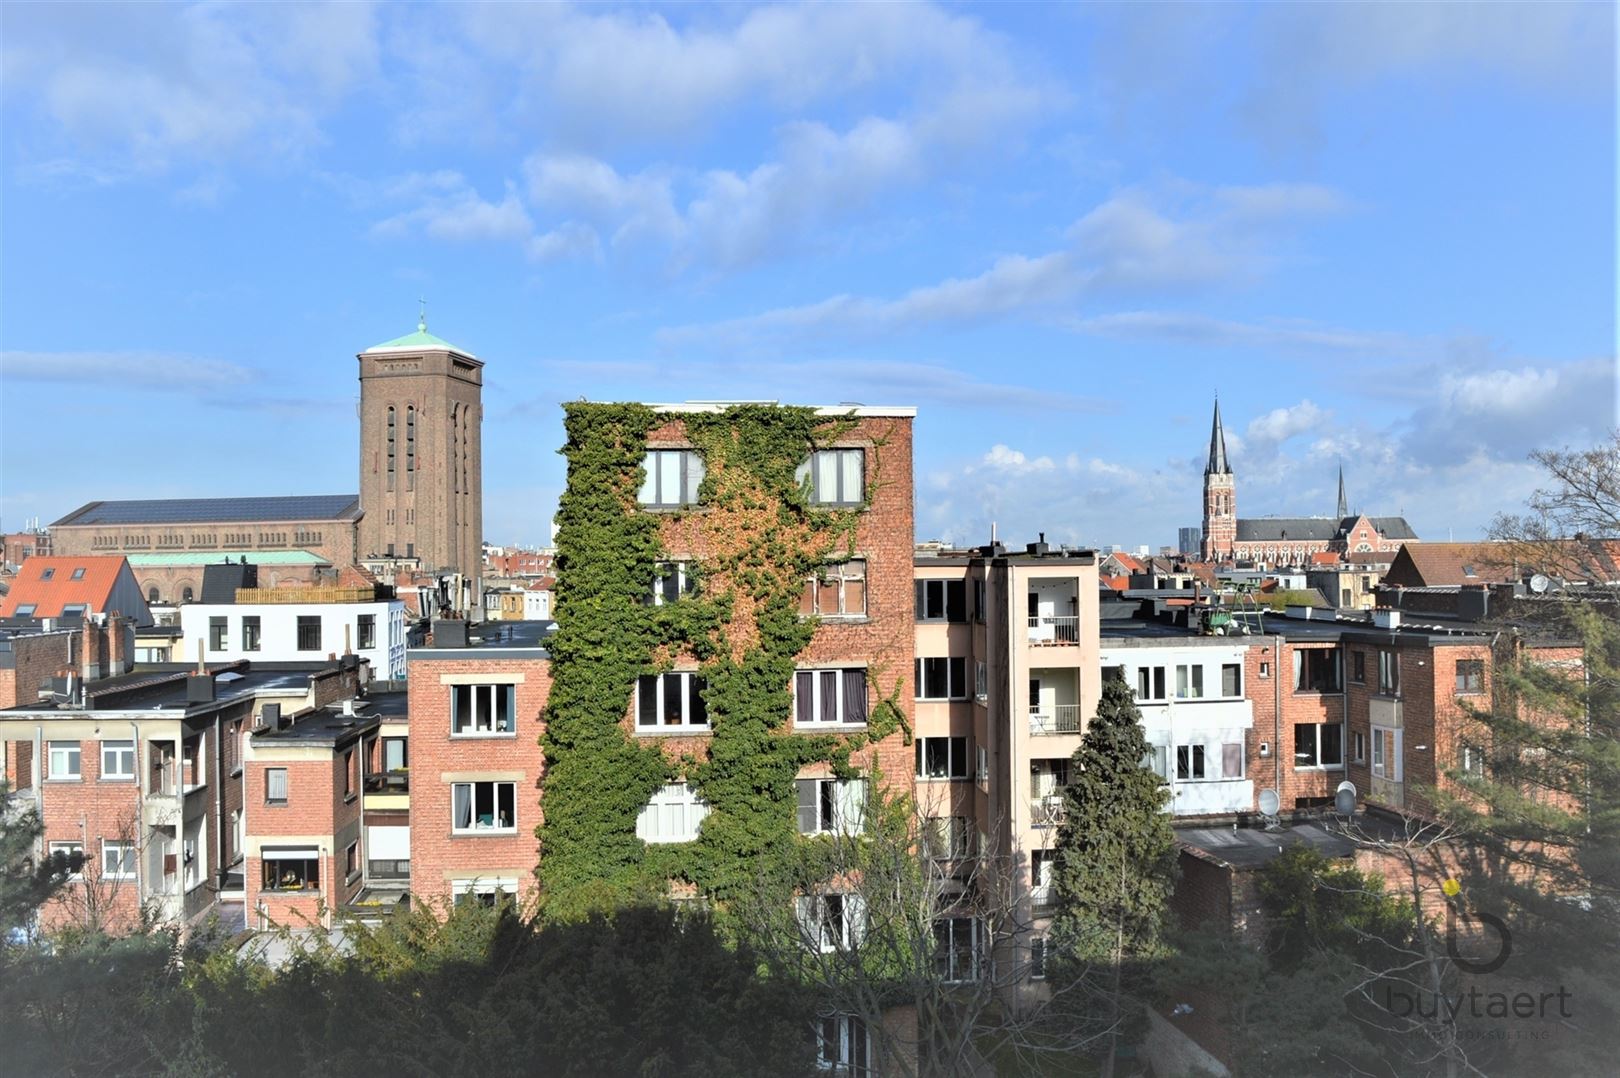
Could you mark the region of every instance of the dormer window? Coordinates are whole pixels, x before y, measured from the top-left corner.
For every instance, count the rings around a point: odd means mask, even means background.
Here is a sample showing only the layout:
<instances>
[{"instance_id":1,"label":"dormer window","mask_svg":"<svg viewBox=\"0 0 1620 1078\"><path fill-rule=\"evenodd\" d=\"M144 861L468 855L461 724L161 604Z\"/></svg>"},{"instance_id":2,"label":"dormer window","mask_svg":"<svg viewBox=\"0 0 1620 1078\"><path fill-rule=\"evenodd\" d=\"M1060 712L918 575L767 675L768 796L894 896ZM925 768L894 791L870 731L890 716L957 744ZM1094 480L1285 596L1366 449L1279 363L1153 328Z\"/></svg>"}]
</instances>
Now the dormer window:
<instances>
[{"instance_id":1,"label":"dormer window","mask_svg":"<svg viewBox=\"0 0 1620 1078\"><path fill-rule=\"evenodd\" d=\"M70 580L74 581L83 580L86 571L84 567L76 567L72 572L70 576Z\"/></svg>"}]
</instances>

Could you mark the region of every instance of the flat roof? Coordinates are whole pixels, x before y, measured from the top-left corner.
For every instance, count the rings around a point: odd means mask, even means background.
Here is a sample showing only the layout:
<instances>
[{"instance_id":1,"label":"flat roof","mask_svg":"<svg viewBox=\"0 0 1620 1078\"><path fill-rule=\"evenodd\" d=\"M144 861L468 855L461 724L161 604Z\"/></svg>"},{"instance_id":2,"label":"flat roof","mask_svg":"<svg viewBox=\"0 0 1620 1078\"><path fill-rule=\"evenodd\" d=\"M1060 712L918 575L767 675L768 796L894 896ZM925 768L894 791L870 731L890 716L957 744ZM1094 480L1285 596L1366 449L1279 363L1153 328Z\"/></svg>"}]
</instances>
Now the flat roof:
<instances>
[{"instance_id":1,"label":"flat roof","mask_svg":"<svg viewBox=\"0 0 1620 1078\"><path fill-rule=\"evenodd\" d=\"M357 519L360 514L358 494L93 501L54 522L50 527L98 525L185 524Z\"/></svg>"},{"instance_id":2,"label":"flat roof","mask_svg":"<svg viewBox=\"0 0 1620 1078\"><path fill-rule=\"evenodd\" d=\"M917 411L916 406L876 406L853 403L834 405L808 405L816 415L830 416L915 418ZM782 402L775 400L696 400L683 402L649 403L648 406L658 412L671 413L720 413L731 407L746 405L782 406Z\"/></svg>"},{"instance_id":3,"label":"flat roof","mask_svg":"<svg viewBox=\"0 0 1620 1078\"><path fill-rule=\"evenodd\" d=\"M288 726L252 732L253 741L325 743L335 744L366 733L380 724L381 715L364 707L370 700L355 700L354 714L344 714L341 703L294 714Z\"/></svg>"},{"instance_id":4,"label":"flat roof","mask_svg":"<svg viewBox=\"0 0 1620 1078\"><path fill-rule=\"evenodd\" d=\"M93 713L170 711L178 717L193 711L208 711L264 693L296 694L307 690L310 676L334 668L332 664L253 664L238 662L208 666L215 675L215 700L204 703L188 702L187 679L195 664L175 663L147 665L127 674L90 682L87 706L80 708L66 708L42 702L15 705L0 714L38 714L66 719Z\"/></svg>"},{"instance_id":5,"label":"flat roof","mask_svg":"<svg viewBox=\"0 0 1620 1078\"><path fill-rule=\"evenodd\" d=\"M333 564L327 559L309 550L233 551L207 550L186 552L131 553L123 555L133 568L153 568L238 563L245 558L249 565L303 565L323 567Z\"/></svg>"},{"instance_id":6,"label":"flat roof","mask_svg":"<svg viewBox=\"0 0 1620 1078\"><path fill-rule=\"evenodd\" d=\"M544 642L556 631L556 622L552 620L540 621L493 621L471 624L468 628L468 643L464 646L422 646L409 648L408 655L409 659L449 659L475 652L484 657L497 658L545 658Z\"/></svg>"}]
</instances>

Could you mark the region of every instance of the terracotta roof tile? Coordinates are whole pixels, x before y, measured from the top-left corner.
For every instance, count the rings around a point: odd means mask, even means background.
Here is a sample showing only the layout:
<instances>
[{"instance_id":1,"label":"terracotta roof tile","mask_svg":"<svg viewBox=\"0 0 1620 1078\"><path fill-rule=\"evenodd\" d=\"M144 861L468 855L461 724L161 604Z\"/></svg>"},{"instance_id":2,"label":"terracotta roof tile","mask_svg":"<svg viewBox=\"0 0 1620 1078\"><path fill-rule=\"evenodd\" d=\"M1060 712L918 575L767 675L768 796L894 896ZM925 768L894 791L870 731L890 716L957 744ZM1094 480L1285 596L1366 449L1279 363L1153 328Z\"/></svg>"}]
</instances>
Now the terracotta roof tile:
<instances>
[{"instance_id":1,"label":"terracotta roof tile","mask_svg":"<svg viewBox=\"0 0 1620 1078\"><path fill-rule=\"evenodd\" d=\"M0 617L14 617L20 606L33 605L28 615L40 619L60 617L65 606L82 604L89 613L105 613L121 572L126 571L126 559L121 556L35 557L26 560L12 579L10 590L0 602Z\"/></svg>"}]
</instances>

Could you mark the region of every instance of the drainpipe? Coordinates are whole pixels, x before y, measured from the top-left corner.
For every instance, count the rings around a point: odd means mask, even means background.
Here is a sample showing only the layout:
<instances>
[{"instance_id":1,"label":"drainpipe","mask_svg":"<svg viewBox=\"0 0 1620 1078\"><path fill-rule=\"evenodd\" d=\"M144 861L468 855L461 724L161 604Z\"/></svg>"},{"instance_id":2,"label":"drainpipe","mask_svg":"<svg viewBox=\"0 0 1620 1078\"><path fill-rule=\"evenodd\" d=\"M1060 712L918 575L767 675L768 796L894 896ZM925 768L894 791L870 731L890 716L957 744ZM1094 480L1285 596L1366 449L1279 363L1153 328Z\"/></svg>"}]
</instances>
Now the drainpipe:
<instances>
[{"instance_id":1,"label":"drainpipe","mask_svg":"<svg viewBox=\"0 0 1620 1078\"><path fill-rule=\"evenodd\" d=\"M139 726L133 719L130 723L132 744L136 770L136 808L134 844L135 877L137 909L144 905L145 898L143 885L144 879L143 865L144 843L140 840L144 838L144 799L142 793L143 778L140 763L144 755L140 751ZM183 801L182 801L181 815L183 819Z\"/></svg>"},{"instance_id":2,"label":"drainpipe","mask_svg":"<svg viewBox=\"0 0 1620 1078\"><path fill-rule=\"evenodd\" d=\"M1283 673L1282 655L1285 637L1281 634L1273 636L1274 725L1273 749L1275 785L1280 801L1282 778L1281 710L1281 688Z\"/></svg>"}]
</instances>

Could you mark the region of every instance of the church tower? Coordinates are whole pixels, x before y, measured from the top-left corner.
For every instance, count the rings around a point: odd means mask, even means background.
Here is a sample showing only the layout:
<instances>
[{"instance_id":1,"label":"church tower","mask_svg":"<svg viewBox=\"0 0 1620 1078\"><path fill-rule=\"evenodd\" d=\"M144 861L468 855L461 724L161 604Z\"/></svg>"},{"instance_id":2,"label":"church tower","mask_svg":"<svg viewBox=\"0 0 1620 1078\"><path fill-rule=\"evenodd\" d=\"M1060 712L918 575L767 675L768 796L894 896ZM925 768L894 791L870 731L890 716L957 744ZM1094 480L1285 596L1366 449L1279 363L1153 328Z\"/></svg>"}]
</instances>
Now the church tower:
<instances>
[{"instance_id":1,"label":"church tower","mask_svg":"<svg viewBox=\"0 0 1620 1078\"><path fill-rule=\"evenodd\" d=\"M1203 557L1205 561L1230 561L1233 557L1234 544L1237 537L1237 521L1235 507L1235 478L1228 463L1218 398L1215 403L1208 459L1204 475Z\"/></svg>"},{"instance_id":2,"label":"church tower","mask_svg":"<svg viewBox=\"0 0 1620 1078\"><path fill-rule=\"evenodd\" d=\"M462 601L478 607L482 561L481 424L482 362L471 354L427 332L424 315L415 332L367 349L358 355L360 388L360 558L417 558L424 573L461 573L463 583Z\"/></svg>"}]
</instances>

